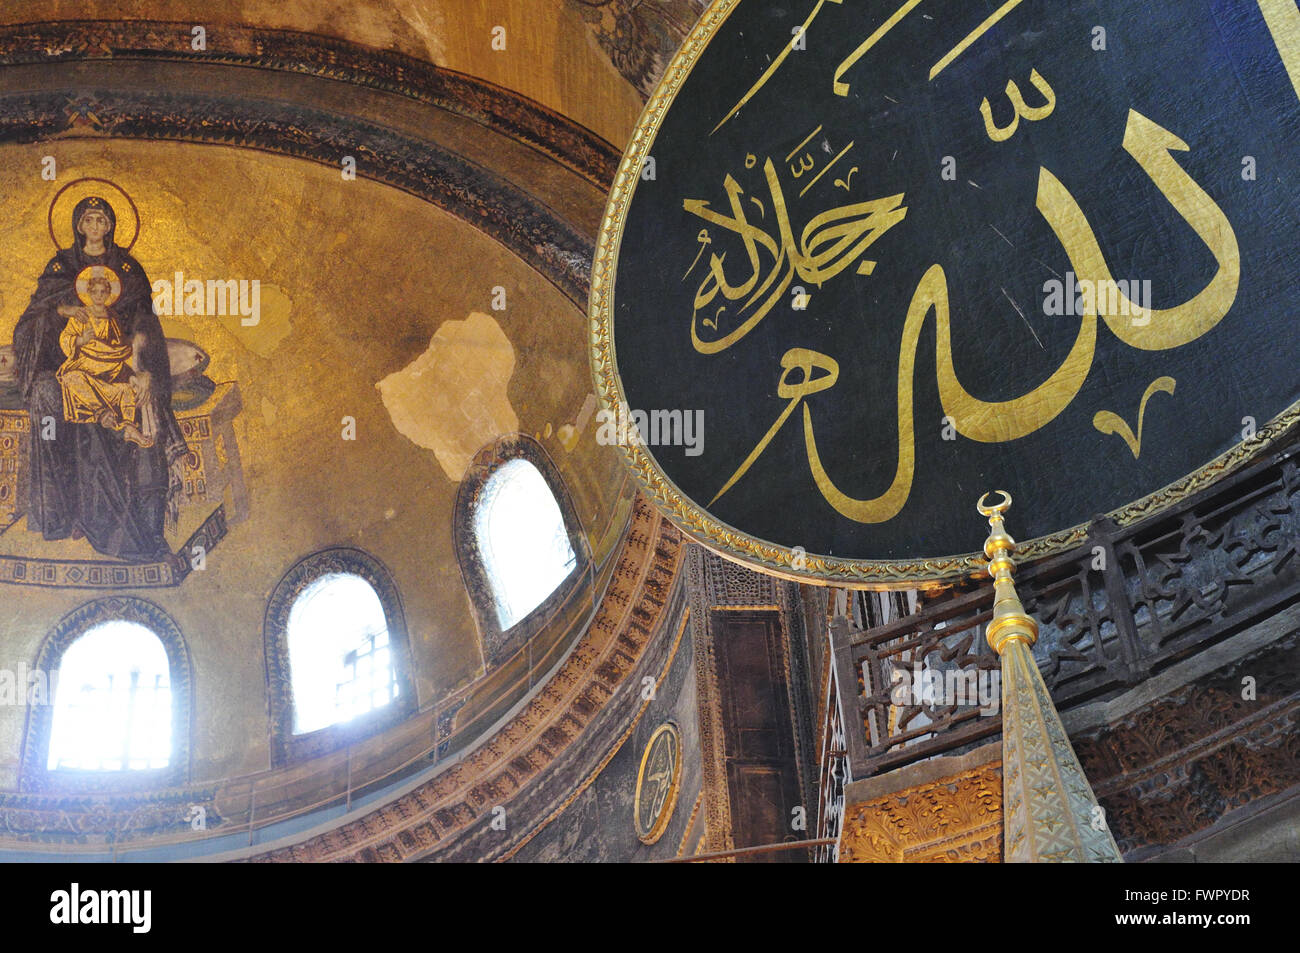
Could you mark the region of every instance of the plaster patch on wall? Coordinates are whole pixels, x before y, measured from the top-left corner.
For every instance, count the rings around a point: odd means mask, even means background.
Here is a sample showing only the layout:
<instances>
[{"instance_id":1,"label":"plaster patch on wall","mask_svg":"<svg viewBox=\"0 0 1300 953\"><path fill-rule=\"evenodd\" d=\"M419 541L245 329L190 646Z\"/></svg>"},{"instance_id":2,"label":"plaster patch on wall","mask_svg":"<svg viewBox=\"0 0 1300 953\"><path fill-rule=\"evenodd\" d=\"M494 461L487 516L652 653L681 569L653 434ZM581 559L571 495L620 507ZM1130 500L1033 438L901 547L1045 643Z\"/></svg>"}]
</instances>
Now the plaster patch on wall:
<instances>
[{"instance_id":1,"label":"plaster patch on wall","mask_svg":"<svg viewBox=\"0 0 1300 953\"><path fill-rule=\"evenodd\" d=\"M218 319L234 333L241 344L260 357L268 359L275 350L291 333L292 300L279 286L263 282L260 286L260 311L257 324L250 326L243 325L239 315Z\"/></svg>"},{"instance_id":2,"label":"plaster patch on wall","mask_svg":"<svg viewBox=\"0 0 1300 953\"><path fill-rule=\"evenodd\" d=\"M577 445L578 440L591 418L597 406L596 396L589 392L575 423L561 425L557 432L557 436L566 451L571 453Z\"/></svg>"},{"instance_id":3,"label":"plaster patch on wall","mask_svg":"<svg viewBox=\"0 0 1300 953\"><path fill-rule=\"evenodd\" d=\"M445 18L440 10L436 8L429 9L426 0L406 0L394 4L394 11L402 20L408 29L422 44L427 52L427 58L432 62L441 64L447 61L444 38L447 29ZM426 20L426 15L435 21L431 23Z\"/></svg>"},{"instance_id":4,"label":"plaster patch on wall","mask_svg":"<svg viewBox=\"0 0 1300 953\"><path fill-rule=\"evenodd\" d=\"M416 445L433 451L446 476L455 483L461 480L475 453L500 435L518 431L519 421L506 391L516 363L513 346L496 320L487 314L472 312L464 321L450 320L440 326L425 352L412 363L375 384L396 429Z\"/></svg>"}]
</instances>

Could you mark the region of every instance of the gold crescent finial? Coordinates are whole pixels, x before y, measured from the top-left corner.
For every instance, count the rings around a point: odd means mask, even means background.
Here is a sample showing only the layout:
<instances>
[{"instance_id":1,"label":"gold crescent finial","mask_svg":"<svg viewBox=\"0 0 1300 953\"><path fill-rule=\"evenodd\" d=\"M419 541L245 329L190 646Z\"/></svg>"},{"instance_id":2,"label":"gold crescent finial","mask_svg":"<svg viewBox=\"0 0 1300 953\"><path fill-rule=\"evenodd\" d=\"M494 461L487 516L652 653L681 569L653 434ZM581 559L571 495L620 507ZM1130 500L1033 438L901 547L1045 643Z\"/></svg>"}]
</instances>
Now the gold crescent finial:
<instances>
[{"instance_id":1,"label":"gold crescent finial","mask_svg":"<svg viewBox=\"0 0 1300 953\"><path fill-rule=\"evenodd\" d=\"M977 510L989 520L990 534L985 543L984 552L989 559L987 569L994 582L995 595L994 612L986 631L986 637L990 645L1000 657L1009 642L1018 641L1032 647L1037 638L1038 624L1026 612L1013 584L1015 541L1006 530L1003 515L1011 505L1012 499L1007 490L992 491L1002 498L992 505L987 502L992 493L985 493L977 503Z\"/></svg>"},{"instance_id":2,"label":"gold crescent finial","mask_svg":"<svg viewBox=\"0 0 1300 953\"><path fill-rule=\"evenodd\" d=\"M988 498L990 494L986 493L981 497L977 504L977 509L980 514L986 517L991 517L995 514L1001 514L1006 512L1012 504L1012 498L1008 492L1004 490L991 491L1001 495L1003 499L998 503L988 507L985 502Z\"/></svg>"}]
</instances>

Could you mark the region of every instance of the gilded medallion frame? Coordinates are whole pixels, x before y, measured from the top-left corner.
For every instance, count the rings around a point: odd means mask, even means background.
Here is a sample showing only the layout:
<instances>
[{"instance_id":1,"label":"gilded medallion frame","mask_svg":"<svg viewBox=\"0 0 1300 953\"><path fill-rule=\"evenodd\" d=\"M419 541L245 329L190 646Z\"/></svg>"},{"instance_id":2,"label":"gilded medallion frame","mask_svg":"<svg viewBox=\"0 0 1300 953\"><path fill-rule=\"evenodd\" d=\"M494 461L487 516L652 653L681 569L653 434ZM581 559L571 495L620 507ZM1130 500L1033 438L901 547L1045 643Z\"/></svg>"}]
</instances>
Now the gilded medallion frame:
<instances>
[{"instance_id":1,"label":"gilded medallion frame","mask_svg":"<svg viewBox=\"0 0 1300 953\"><path fill-rule=\"evenodd\" d=\"M633 828L639 840L646 845L653 845L664 835L674 815L679 793L682 774L682 753L681 736L677 726L673 721L665 721L652 733L644 748L638 770L633 805ZM672 738L674 757L673 773L669 785L669 791L662 807L649 830L643 833L639 820L644 777L649 757L660 737L666 734Z\"/></svg>"},{"instance_id":2,"label":"gilded medallion frame","mask_svg":"<svg viewBox=\"0 0 1300 953\"><path fill-rule=\"evenodd\" d=\"M627 465L642 488L673 523L692 540L723 557L747 567L796 582L864 589L938 589L961 579L985 575L986 558L980 553L892 560L845 559L804 552L752 536L712 516L685 495L639 442L630 440L619 447ZM592 264L589 305L590 358L599 408L616 413L627 401L617 367L611 320L618 262L626 217L644 164L666 114L700 56L742 0L713 0L677 51L639 117L616 173L600 228ZM1287 433L1300 419L1300 402L1296 402L1258 429L1256 433L1180 479L1106 514L1119 526L1130 525L1156 515L1244 465ZM1083 543L1087 537L1087 522L1017 544L1018 555L1026 561L1065 552Z\"/></svg>"}]
</instances>

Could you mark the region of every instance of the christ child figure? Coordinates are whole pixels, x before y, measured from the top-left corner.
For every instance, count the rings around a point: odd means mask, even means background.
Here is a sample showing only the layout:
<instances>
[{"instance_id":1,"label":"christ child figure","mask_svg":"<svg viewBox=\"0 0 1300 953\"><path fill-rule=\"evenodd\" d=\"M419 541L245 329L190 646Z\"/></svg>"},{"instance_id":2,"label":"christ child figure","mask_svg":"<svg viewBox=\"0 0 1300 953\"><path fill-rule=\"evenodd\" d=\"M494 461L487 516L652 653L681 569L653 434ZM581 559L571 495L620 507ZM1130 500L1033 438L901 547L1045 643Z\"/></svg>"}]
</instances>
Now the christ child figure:
<instances>
[{"instance_id":1,"label":"christ child figure","mask_svg":"<svg viewBox=\"0 0 1300 953\"><path fill-rule=\"evenodd\" d=\"M112 270L103 266L90 266L77 277L77 292L84 306L60 306L57 312L68 320L59 340L66 359L57 372L62 391L64 420L76 423L94 423L122 434L125 439L141 447L151 447L154 441L147 426L142 429L138 414L140 395L133 367L133 348L119 317L112 307L121 294L121 281Z\"/></svg>"}]
</instances>

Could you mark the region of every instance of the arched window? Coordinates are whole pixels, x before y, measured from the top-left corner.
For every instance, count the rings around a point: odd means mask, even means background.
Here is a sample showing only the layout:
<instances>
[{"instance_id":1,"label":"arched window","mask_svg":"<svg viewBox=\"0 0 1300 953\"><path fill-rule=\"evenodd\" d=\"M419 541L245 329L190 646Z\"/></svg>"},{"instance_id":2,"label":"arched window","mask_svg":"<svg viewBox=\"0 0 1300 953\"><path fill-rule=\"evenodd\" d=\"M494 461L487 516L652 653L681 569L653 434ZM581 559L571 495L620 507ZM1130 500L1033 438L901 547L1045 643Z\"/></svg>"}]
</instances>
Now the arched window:
<instances>
[{"instance_id":1,"label":"arched window","mask_svg":"<svg viewBox=\"0 0 1300 953\"><path fill-rule=\"evenodd\" d=\"M502 630L509 629L543 602L576 568L577 560L556 498L537 467L525 459L516 458L506 462L494 470L482 490L474 520L476 542L492 589L499 625Z\"/></svg>"},{"instance_id":2,"label":"arched window","mask_svg":"<svg viewBox=\"0 0 1300 953\"><path fill-rule=\"evenodd\" d=\"M582 579L590 580L590 550L560 474L542 445L526 435L513 433L480 450L463 477L453 516L453 539L482 642L484 661L489 668L501 664L529 643L583 588Z\"/></svg>"},{"instance_id":3,"label":"arched window","mask_svg":"<svg viewBox=\"0 0 1300 953\"><path fill-rule=\"evenodd\" d=\"M131 597L108 597L83 605L62 619L42 645L31 676L32 698L20 785L26 791L112 791L167 786L186 782L189 768L190 660L181 633L169 616L153 603Z\"/></svg>"},{"instance_id":4,"label":"arched window","mask_svg":"<svg viewBox=\"0 0 1300 953\"><path fill-rule=\"evenodd\" d=\"M277 766L323 754L386 728L411 715L416 709L414 688L409 669L407 638L400 599L386 567L360 549L340 548L314 553L295 564L278 583L268 605L265 630L273 740L273 758Z\"/></svg>"},{"instance_id":5,"label":"arched window","mask_svg":"<svg viewBox=\"0 0 1300 953\"><path fill-rule=\"evenodd\" d=\"M160 769L169 765L171 747L171 692L169 666L165 649L156 635L140 623L116 619L92 627L65 651L58 671L53 700L54 709L47 765L48 770L108 771Z\"/></svg>"},{"instance_id":6,"label":"arched window","mask_svg":"<svg viewBox=\"0 0 1300 953\"><path fill-rule=\"evenodd\" d=\"M372 585L356 574L332 572L315 578L295 599L288 619L288 639L294 703L294 734L302 734L347 721L391 703L400 694L395 675L384 608Z\"/></svg>"}]
</instances>

